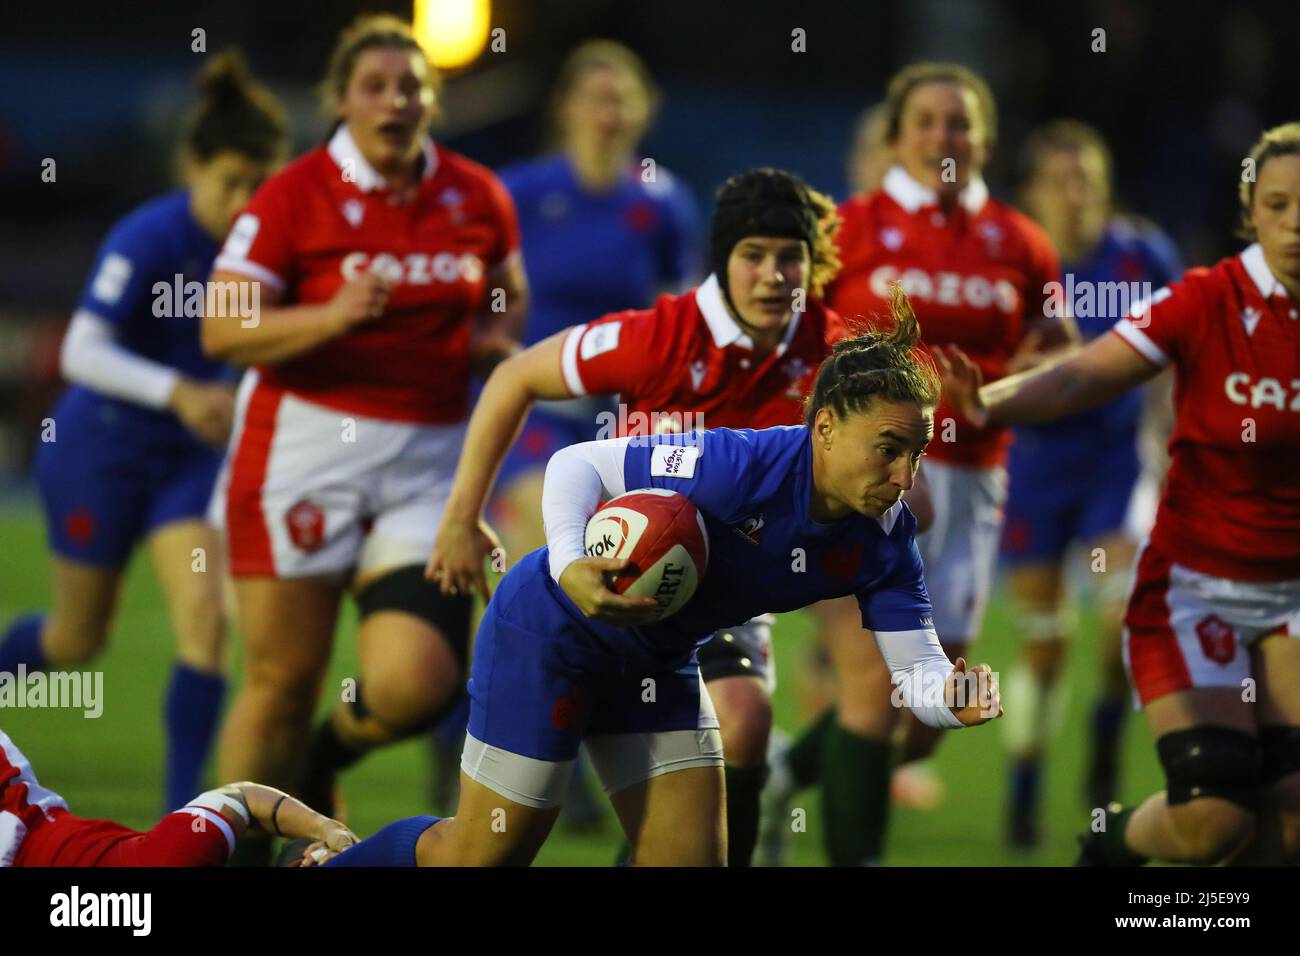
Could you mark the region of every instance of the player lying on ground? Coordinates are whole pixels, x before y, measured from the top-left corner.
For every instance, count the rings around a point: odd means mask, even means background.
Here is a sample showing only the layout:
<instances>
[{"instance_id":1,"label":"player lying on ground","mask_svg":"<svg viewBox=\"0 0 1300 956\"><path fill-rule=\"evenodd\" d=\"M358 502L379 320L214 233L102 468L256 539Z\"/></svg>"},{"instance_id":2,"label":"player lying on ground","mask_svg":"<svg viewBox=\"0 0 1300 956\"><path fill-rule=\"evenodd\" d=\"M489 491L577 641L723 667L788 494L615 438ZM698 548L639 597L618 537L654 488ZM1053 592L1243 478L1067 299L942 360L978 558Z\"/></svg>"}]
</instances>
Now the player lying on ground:
<instances>
[{"instance_id":1,"label":"player lying on ground","mask_svg":"<svg viewBox=\"0 0 1300 956\"><path fill-rule=\"evenodd\" d=\"M897 325L891 333L872 332L840 342L819 368L804 425L600 441L575 445L556 453L548 467L543 503L549 546L529 554L508 572L492 597L477 638L469 688L472 706L456 817L401 820L331 862L335 865L522 865L532 862L557 818L579 747L584 742L633 847L633 860L642 865L724 865L727 857L721 743L711 702L700 681L695 650L715 632L768 612L788 612L831 597L853 594L898 685L899 700L932 727L980 724L1001 714L995 678L984 664L967 675L964 659L952 665L938 644L914 538L915 519L903 502L931 436L938 391L935 372L914 353L920 329L900 290L892 301ZM655 601L611 592L606 576L625 567L626 561L584 556L585 527L601 500L640 488L667 489L690 498L708 526L710 560L694 595L677 614L654 623Z\"/></svg>"},{"instance_id":2,"label":"player lying on ground","mask_svg":"<svg viewBox=\"0 0 1300 956\"><path fill-rule=\"evenodd\" d=\"M1198 863L1293 864L1300 855L1300 633L1300 318L1300 122L1269 129L1250 153L1257 177L1240 185L1244 232L1257 241L1239 255L1189 272L1065 362L980 387L980 371L956 348L938 356L950 402L973 421L1048 421L1109 400L1173 366L1176 418L1168 477L1151 535L1140 551L1125 619L1125 662L1154 738L1168 786L1135 808L1097 808L1080 863L1121 865L1156 860Z\"/></svg>"},{"instance_id":3,"label":"player lying on ground","mask_svg":"<svg viewBox=\"0 0 1300 956\"><path fill-rule=\"evenodd\" d=\"M146 831L137 831L108 820L92 820L70 813L63 798L39 784L27 759L7 735L0 731L0 867L223 866L243 835L250 831L312 841L302 855L302 865L317 865L357 842L356 836L343 824L324 816L279 790L249 782L233 783L199 795Z\"/></svg>"},{"instance_id":4,"label":"player lying on ground","mask_svg":"<svg viewBox=\"0 0 1300 956\"><path fill-rule=\"evenodd\" d=\"M198 320L176 284L201 289L235 213L290 148L283 112L275 99L249 76L235 50L214 57L199 79L201 98L187 122L179 149L185 187L146 202L115 225L105 240L61 348L61 370L70 387L50 415L57 430L43 437L36 455L36 473L51 551L53 604L49 613L24 615L0 635L0 671L70 668L101 651L112 627L126 564L138 545L146 546L166 600L177 649L163 706L167 751L163 810L173 810L195 793L216 729L225 687L222 663L225 635L220 534L204 519L231 426L234 369L201 355ZM195 553L206 555L206 567L195 568ZM141 640L158 641L160 634L139 634Z\"/></svg>"}]
</instances>

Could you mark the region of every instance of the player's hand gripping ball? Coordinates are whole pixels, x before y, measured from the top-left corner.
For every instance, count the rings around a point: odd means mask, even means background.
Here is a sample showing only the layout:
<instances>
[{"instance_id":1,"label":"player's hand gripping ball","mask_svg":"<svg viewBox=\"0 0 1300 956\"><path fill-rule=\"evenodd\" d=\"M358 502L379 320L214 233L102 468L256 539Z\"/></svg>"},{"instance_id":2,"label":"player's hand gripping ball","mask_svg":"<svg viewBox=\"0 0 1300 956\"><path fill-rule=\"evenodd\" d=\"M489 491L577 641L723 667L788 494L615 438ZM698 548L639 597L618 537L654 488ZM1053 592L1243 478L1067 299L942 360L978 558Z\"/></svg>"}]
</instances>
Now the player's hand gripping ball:
<instances>
[{"instance_id":1,"label":"player's hand gripping ball","mask_svg":"<svg viewBox=\"0 0 1300 956\"><path fill-rule=\"evenodd\" d=\"M648 616L650 621L663 620L680 610L693 595L708 566L708 537L703 518L689 498L676 492L660 489L641 489L620 495L601 505L587 523L584 548L588 557L626 561L622 568L612 573L608 582L611 590L624 597L653 599L656 608Z\"/></svg>"}]
</instances>

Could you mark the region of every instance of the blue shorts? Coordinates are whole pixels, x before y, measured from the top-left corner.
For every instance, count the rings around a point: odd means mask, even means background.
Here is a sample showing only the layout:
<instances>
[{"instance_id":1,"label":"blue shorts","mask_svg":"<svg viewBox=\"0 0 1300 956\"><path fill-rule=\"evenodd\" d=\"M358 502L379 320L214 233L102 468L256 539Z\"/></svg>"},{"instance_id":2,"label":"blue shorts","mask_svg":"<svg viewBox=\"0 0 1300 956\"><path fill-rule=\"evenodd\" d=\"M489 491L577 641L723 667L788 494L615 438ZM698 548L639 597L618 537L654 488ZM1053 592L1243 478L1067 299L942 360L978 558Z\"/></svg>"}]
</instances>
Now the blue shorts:
<instances>
[{"instance_id":1,"label":"blue shorts","mask_svg":"<svg viewBox=\"0 0 1300 956\"><path fill-rule=\"evenodd\" d=\"M103 406L114 414L65 414L63 404L55 412L55 441L41 443L36 454L35 468L51 549L64 559L117 568L126 563L136 543L158 527L179 520L204 518L224 454L194 441L176 441L174 432L150 441L154 418L121 413L119 405Z\"/></svg>"},{"instance_id":2,"label":"blue shorts","mask_svg":"<svg viewBox=\"0 0 1300 956\"><path fill-rule=\"evenodd\" d=\"M1135 437L1126 433L1115 437L1065 443L1038 441L1013 443L1009 465L1010 485L1002 547L1004 558L1011 564L1058 562L1072 542L1093 542L1109 534L1122 531L1140 469Z\"/></svg>"},{"instance_id":3,"label":"blue shorts","mask_svg":"<svg viewBox=\"0 0 1300 956\"><path fill-rule=\"evenodd\" d=\"M473 779L521 804L543 807L562 803L570 768L584 741L608 793L659 774L694 766L721 766L721 743L712 706L702 686L694 653L667 669L639 655L629 634L619 629L591 625L550 578L545 549L528 554L503 579L488 605L475 643L468 687L471 700L468 735L462 768Z\"/></svg>"}]
</instances>

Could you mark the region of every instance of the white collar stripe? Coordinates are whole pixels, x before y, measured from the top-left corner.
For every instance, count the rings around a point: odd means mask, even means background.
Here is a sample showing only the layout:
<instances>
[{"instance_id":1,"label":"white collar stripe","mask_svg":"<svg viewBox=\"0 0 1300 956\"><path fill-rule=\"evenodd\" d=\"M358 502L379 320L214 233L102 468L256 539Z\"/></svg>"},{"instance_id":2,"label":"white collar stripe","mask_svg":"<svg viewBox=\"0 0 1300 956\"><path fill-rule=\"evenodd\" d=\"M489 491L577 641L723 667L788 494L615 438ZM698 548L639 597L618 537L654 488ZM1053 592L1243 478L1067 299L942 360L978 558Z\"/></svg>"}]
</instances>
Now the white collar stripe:
<instances>
[{"instance_id":1,"label":"white collar stripe","mask_svg":"<svg viewBox=\"0 0 1300 956\"><path fill-rule=\"evenodd\" d=\"M938 205L937 194L917 181L899 164L890 168L882 181L881 189L909 213L915 213L922 207ZM975 176L959 195L959 203L973 216L982 210L989 198L988 187L981 177Z\"/></svg>"},{"instance_id":2,"label":"white collar stripe","mask_svg":"<svg viewBox=\"0 0 1300 956\"><path fill-rule=\"evenodd\" d=\"M696 303L708 326L717 347L724 348L733 344L743 344L752 347L752 343L748 336L732 317L726 305L719 282L715 274L711 276L696 289Z\"/></svg>"},{"instance_id":3,"label":"white collar stripe","mask_svg":"<svg viewBox=\"0 0 1300 956\"><path fill-rule=\"evenodd\" d=\"M369 163L359 149L346 123L341 123L329 141L327 148L330 156L341 170L349 171L355 176L354 183L360 191L367 193L387 186L385 179ZM432 141L426 137L423 142L422 149L425 159L421 178L426 181L436 173L438 164L437 153Z\"/></svg>"},{"instance_id":4,"label":"white collar stripe","mask_svg":"<svg viewBox=\"0 0 1300 956\"><path fill-rule=\"evenodd\" d=\"M1242 252L1239 257L1245 271L1255 284L1261 295L1266 301L1274 295L1287 295L1285 288L1272 272L1266 261L1260 243L1254 243Z\"/></svg>"}]
</instances>

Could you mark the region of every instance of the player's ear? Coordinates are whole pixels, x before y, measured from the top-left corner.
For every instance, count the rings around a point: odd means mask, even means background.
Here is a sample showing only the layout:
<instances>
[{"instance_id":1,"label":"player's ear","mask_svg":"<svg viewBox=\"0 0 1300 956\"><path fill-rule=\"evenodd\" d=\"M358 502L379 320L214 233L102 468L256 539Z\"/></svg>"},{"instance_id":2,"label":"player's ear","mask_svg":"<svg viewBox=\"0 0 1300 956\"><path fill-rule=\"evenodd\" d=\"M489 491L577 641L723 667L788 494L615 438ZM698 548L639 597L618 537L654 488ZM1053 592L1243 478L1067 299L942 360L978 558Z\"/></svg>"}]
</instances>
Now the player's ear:
<instances>
[{"instance_id":1,"label":"player's ear","mask_svg":"<svg viewBox=\"0 0 1300 956\"><path fill-rule=\"evenodd\" d=\"M813 430L816 440L822 443L824 449L829 449L833 438L835 421L833 411L824 406L817 410L814 420Z\"/></svg>"}]
</instances>

